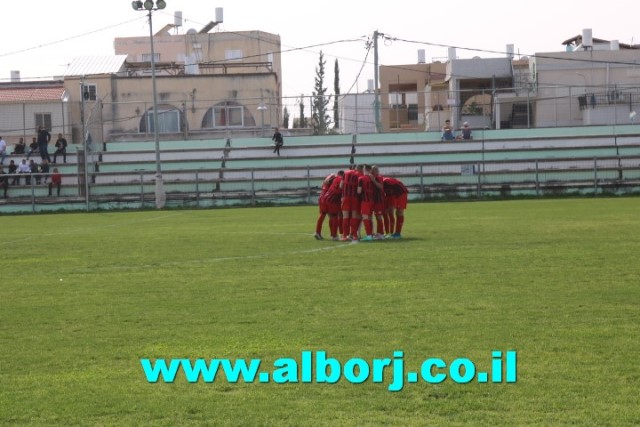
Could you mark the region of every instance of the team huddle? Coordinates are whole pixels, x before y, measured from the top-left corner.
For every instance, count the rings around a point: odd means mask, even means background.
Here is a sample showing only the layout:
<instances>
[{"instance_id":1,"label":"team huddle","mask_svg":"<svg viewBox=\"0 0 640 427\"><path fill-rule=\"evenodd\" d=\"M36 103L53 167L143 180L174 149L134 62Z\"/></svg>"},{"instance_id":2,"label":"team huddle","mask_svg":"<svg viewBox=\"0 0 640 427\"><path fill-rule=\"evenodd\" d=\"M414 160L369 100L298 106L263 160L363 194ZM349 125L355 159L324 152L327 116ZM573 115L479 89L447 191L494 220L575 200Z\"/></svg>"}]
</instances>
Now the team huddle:
<instances>
[{"instance_id":1,"label":"team huddle","mask_svg":"<svg viewBox=\"0 0 640 427\"><path fill-rule=\"evenodd\" d=\"M329 227L332 240L351 241L370 241L388 238L400 239L404 221L404 211L407 205L408 191L404 184L398 179L381 175L377 166L359 165L346 171L340 171L331 174L325 178L318 201L320 213L316 225L316 231L314 237L318 240L322 240L322 228L325 217L329 215ZM359 230L362 224L364 228L365 236L360 235ZM374 235L373 217L376 221L376 231Z\"/></svg>"}]
</instances>

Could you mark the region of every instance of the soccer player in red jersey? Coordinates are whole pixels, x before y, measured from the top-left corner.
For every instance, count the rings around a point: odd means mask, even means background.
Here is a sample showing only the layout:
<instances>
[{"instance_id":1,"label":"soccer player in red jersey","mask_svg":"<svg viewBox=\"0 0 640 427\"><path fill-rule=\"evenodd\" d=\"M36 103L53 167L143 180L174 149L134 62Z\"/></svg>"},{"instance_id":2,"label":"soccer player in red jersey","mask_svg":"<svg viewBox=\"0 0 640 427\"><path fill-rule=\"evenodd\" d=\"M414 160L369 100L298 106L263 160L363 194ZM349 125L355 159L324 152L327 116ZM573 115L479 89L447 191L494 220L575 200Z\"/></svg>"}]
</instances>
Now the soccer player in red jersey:
<instances>
[{"instance_id":1,"label":"soccer player in red jersey","mask_svg":"<svg viewBox=\"0 0 640 427\"><path fill-rule=\"evenodd\" d=\"M358 183L358 179L362 174L363 166L359 165L352 169L345 171L343 179L341 183L342 195L341 207L343 219L342 241L349 241L357 238L357 234L360 223L360 200L357 193Z\"/></svg>"},{"instance_id":2,"label":"soccer player in red jersey","mask_svg":"<svg viewBox=\"0 0 640 427\"><path fill-rule=\"evenodd\" d=\"M320 194L318 198L319 214L316 225L316 231L314 237L318 240L323 240L322 233L322 228L324 220L327 214L327 208L324 202L324 195L336 177L338 176L337 173L331 173L323 181Z\"/></svg>"},{"instance_id":3,"label":"soccer player in red jersey","mask_svg":"<svg viewBox=\"0 0 640 427\"><path fill-rule=\"evenodd\" d=\"M321 197L320 202L329 217L329 224L331 236L333 240L339 240L338 233L339 225L339 215L341 207L341 198L342 192L340 188L340 184L344 175L344 171L340 170L336 175L327 189Z\"/></svg>"},{"instance_id":4,"label":"soccer player in red jersey","mask_svg":"<svg viewBox=\"0 0 640 427\"><path fill-rule=\"evenodd\" d=\"M395 231L390 237L397 239L401 238L401 233L404 222L404 211L407 206L408 194L408 190L404 184L398 179L390 177L383 177L383 188L387 198L387 203L390 222L390 231L393 231L393 210L395 209Z\"/></svg>"},{"instance_id":5,"label":"soccer player in red jersey","mask_svg":"<svg viewBox=\"0 0 640 427\"><path fill-rule=\"evenodd\" d=\"M363 241L373 241L373 227L371 219L374 209L376 185L374 183L375 178L371 173L371 166L365 164L363 175L358 180L358 185L357 192L361 199L360 210L361 217L364 225L366 236L361 239Z\"/></svg>"},{"instance_id":6,"label":"soccer player in red jersey","mask_svg":"<svg viewBox=\"0 0 640 427\"><path fill-rule=\"evenodd\" d=\"M385 195L383 189L383 176L380 175L378 166L373 165L371 171L374 178L375 191L374 196L374 205L373 209L376 219L376 235L374 235L375 240L384 238L385 230L389 230L389 220L385 208Z\"/></svg>"}]
</instances>

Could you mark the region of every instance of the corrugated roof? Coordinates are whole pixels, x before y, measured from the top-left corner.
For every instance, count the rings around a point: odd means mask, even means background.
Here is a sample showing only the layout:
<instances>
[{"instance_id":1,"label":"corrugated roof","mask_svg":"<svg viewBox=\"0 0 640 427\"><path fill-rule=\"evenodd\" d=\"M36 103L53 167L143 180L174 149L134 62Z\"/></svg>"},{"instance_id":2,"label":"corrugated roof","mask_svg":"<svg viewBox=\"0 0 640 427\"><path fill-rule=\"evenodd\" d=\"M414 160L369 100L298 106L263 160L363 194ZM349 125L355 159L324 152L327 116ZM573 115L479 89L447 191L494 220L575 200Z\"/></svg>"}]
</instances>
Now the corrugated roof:
<instances>
[{"instance_id":1,"label":"corrugated roof","mask_svg":"<svg viewBox=\"0 0 640 427\"><path fill-rule=\"evenodd\" d=\"M128 55L115 55L111 56L100 56L80 57L76 58L72 61L64 72L64 76L77 76L101 74L112 74L121 71Z\"/></svg>"},{"instance_id":2,"label":"corrugated roof","mask_svg":"<svg viewBox=\"0 0 640 427\"><path fill-rule=\"evenodd\" d=\"M61 101L65 91L64 87L60 86L61 87L48 87L44 88L40 87L22 88L0 88L0 103L25 102L52 101Z\"/></svg>"}]
</instances>

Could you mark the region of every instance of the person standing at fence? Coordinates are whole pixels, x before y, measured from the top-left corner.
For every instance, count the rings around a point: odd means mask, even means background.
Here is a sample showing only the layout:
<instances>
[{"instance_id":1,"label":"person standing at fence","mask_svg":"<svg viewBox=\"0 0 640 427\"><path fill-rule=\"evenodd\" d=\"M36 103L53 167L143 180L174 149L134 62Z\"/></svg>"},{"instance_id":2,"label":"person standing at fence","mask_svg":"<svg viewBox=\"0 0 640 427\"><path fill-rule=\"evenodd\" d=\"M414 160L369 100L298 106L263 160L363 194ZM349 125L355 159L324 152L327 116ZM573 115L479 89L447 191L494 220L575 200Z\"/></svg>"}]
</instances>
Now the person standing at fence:
<instances>
[{"instance_id":1,"label":"person standing at fence","mask_svg":"<svg viewBox=\"0 0 640 427\"><path fill-rule=\"evenodd\" d=\"M43 126L39 126L38 131L37 141L41 159L45 159L49 162L51 161L50 157L48 153L48 145L51 139L51 135Z\"/></svg>"},{"instance_id":2,"label":"person standing at fence","mask_svg":"<svg viewBox=\"0 0 640 427\"><path fill-rule=\"evenodd\" d=\"M49 183L48 190L49 188L48 195L51 196L52 194L52 189L55 185L57 193L57 196L60 196L62 177L57 168L54 168L51 176L51 180Z\"/></svg>"},{"instance_id":3,"label":"person standing at fence","mask_svg":"<svg viewBox=\"0 0 640 427\"><path fill-rule=\"evenodd\" d=\"M63 157L63 162L66 163L66 155L67 141L60 132L57 139L55 143L56 151L54 152L53 163L56 163L57 159L57 157L60 153Z\"/></svg>"},{"instance_id":4,"label":"person standing at fence","mask_svg":"<svg viewBox=\"0 0 640 427\"><path fill-rule=\"evenodd\" d=\"M8 182L9 180L8 175L4 172L3 167L4 166L0 165L0 189L3 189L3 196L6 200L7 196L8 188L9 184Z\"/></svg>"},{"instance_id":5,"label":"person standing at fence","mask_svg":"<svg viewBox=\"0 0 640 427\"><path fill-rule=\"evenodd\" d=\"M273 133L272 139L274 142L274 150L273 152L280 156L280 149L283 145L283 137L280 131L279 132L279 128L275 128L274 135Z\"/></svg>"},{"instance_id":6,"label":"person standing at fence","mask_svg":"<svg viewBox=\"0 0 640 427\"><path fill-rule=\"evenodd\" d=\"M0 135L0 164L3 164L4 160L6 156L7 144L5 140Z\"/></svg>"}]
</instances>

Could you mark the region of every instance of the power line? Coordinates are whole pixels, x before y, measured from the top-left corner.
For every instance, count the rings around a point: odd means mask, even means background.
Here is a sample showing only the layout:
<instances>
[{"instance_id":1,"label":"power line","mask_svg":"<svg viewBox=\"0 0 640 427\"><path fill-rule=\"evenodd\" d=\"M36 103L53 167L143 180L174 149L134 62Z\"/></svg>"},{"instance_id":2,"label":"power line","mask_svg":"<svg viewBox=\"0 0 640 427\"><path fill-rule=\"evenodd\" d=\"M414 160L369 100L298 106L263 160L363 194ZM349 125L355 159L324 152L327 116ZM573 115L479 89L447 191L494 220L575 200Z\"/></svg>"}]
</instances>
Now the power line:
<instances>
[{"instance_id":1,"label":"power line","mask_svg":"<svg viewBox=\"0 0 640 427\"><path fill-rule=\"evenodd\" d=\"M87 36L93 34L114 28L123 25L140 20L142 18L138 18L127 21L121 22L120 23L101 28L88 32L72 36L62 39L57 40L23 49L15 51L0 53L0 57L4 57L19 54L38 49L62 43Z\"/></svg>"}]
</instances>

